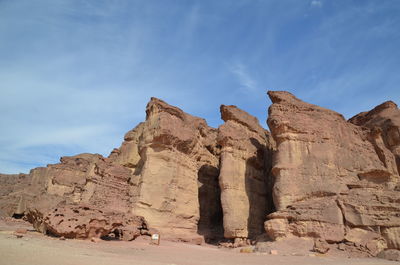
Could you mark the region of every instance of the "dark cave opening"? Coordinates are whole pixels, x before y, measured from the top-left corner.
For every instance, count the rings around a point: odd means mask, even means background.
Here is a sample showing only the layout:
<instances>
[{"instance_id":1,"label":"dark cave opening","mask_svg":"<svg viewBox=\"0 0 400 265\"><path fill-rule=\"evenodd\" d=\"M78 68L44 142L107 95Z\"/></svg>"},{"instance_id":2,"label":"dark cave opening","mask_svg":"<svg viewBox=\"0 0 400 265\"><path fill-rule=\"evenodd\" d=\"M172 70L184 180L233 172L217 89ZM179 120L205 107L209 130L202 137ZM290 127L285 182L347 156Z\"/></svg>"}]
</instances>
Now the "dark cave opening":
<instances>
[{"instance_id":1,"label":"dark cave opening","mask_svg":"<svg viewBox=\"0 0 400 265\"><path fill-rule=\"evenodd\" d=\"M12 218L17 219L22 219L24 217L24 213L19 213L21 214L15 213L12 215Z\"/></svg>"}]
</instances>

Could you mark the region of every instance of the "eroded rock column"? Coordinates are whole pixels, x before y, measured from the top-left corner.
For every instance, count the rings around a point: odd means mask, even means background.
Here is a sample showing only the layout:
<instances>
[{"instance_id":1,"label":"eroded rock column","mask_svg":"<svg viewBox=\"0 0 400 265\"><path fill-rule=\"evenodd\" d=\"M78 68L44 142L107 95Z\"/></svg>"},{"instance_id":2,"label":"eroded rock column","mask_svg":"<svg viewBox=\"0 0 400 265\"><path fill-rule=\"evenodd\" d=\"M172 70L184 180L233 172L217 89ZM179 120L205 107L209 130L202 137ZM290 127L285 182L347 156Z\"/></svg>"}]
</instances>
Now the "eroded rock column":
<instances>
[{"instance_id":1,"label":"eroded rock column","mask_svg":"<svg viewBox=\"0 0 400 265\"><path fill-rule=\"evenodd\" d=\"M269 178L270 162L273 144L268 132L261 127L256 118L241 110L233 106L227 106L221 105L221 115L225 123L219 127L218 143L221 147L220 170L219 180L221 191L221 199L223 211L224 237L229 238L244 238L253 237L262 233L265 214L270 210L269 199Z\"/></svg>"}]
</instances>

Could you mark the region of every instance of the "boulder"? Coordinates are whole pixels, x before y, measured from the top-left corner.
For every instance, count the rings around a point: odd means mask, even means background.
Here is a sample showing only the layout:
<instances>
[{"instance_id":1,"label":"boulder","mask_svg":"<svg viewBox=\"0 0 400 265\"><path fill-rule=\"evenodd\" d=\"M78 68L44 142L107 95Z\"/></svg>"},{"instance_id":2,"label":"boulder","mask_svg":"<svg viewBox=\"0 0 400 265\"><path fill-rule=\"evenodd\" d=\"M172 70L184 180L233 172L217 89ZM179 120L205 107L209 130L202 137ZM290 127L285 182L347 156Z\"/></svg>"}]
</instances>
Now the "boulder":
<instances>
[{"instance_id":1,"label":"boulder","mask_svg":"<svg viewBox=\"0 0 400 265\"><path fill-rule=\"evenodd\" d=\"M387 242L388 248L395 249L400 249L400 226L395 226L397 227L385 227L381 228L381 232L383 237L386 241Z\"/></svg>"},{"instance_id":2,"label":"boulder","mask_svg":"<svg viewBox=\"0 0 400 265\"><path fill-rule=\"evenodd\" d=\"M377 256L379 258L385 259L393 261L400 261L400 250L394 249L388 249L379 253Z\"/></svg>"},{"instance_id":3,"label":"boulder","mask_svg":"<svg viewBox=\"0 0 400 265\"><path fill-rule=\"evenodd\" d=\"M287 219L282 219L276 218L278 219L271 219L265 222L264 225L265 230L270 239L274 240L278 240L282 238L284 238L290 235L289 227L289 223Z\"/></svg>"},{"instance_id":4,"label":"boulder","mask_svg":"<svg viewBox=\"0 0 400 265\"><path fill-rule=\"evenodd\" d=\"M41 227L46 234L67 238L74 238L87 239L104 237L114 232L116 237L126 241L132 240L144 233L141 230L147 230L147 225L143 217L136 216L131 214L118 212L108 212L85 205L67 205L61 202L57 207L52 209L44 215L38 216L42 212L36 211L30 211L27 216L30 221L37 227Z\"/></svg>"},{"instance_id":5,"label":"boulder","mask_svg":"<svg viewBox=\"0 0 400 265\"><path fill-rule=\"evenodd\" d=\"M315 252L317 252L323 254L327 253L330 249L330 248L329 244L325 241L320 239L315 240L313 250Z\"/></svg>"},{"instance_id":6,"label":"boulder","mask_svg":"<svg viewBox=\"0 0 400 265\"><path fill-rule=\"evenodd\" d=\"M373 256L375 256L383 250L387 248L387 243L379 233L374 232L358 228L353 228L348 231L345 237L345 241L349 242L354 243L354 245L362 249L367 251Z\"/></svg>"}]
</instances>

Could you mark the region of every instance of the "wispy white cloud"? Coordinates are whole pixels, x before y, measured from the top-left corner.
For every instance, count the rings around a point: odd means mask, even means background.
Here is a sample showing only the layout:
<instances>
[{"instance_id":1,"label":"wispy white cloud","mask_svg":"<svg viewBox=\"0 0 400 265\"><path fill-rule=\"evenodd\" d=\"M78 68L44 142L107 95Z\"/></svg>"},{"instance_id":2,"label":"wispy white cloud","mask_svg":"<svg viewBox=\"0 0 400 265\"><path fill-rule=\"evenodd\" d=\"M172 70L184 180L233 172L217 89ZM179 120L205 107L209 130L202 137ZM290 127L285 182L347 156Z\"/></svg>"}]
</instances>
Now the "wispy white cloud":
<instances>
[{"instance_id":1,"label":"wispy white cloud","mask_svg":"<svg viewBox=\"0 0 400 265\"><path fill-rule=\"evenodd\" d=\"M245 92L255 92L257 89L257 83L251 76L246 67L243 63L237 62L230 65L230 70L234 75L239 83L241 88L245 90Z\"/></svg>"},{"instance_id":2,"label":"wispy white cloud","mask_svg":"<svg viewBox=\"0 0 400 265\"><path fill-rule=\"evenodd\" d=\"M323 4L322 1L318 0L312 0L310 4L311 6L316 7L322 7Z\"/></svg>"},{"instance_id":3,"label":"wispy white cloud","mask_svg":"<svg viewBox=\"0 0 400 265\"><path fill-rule=\"evenodd\" d=\"M25 131L24 137L8 137L8 139L0 139L0 145L2 148L0 151L0 164L2 169L2 173L7 173L28 172L30 169L39 165L45 165L49 163L57 163L59 157L67 155L73 155L84 152L92 152L95 150L100 153L107 155L110 151L109 142L112 141L113 135L109 133L112 129L106 127L86 125L87 126L78 126L74 128L70 126L54 128L50 127L44 128L33 127L29 132Z\"/></svg>"},{"instance_id":4,"label":"wispy white cloud","mask_svg":"<svg viewBox=\"0 0 400 265\"><path fill-rule=\"evenodd\" d=\"M145 118L145 106L151 96L155 96L182 107L188 111L206 107L197 99L205 96L197 86L186 86L201 69L192 66L193 57L186 58L184 52L192 47L191 42L202 15L198 6L188 6L189 12L182 16L184 9L179 6L144 4L128 1L84 1L82 5L71 1L55 1L41 0L35 4L24 0L16 2L0 2L0 53L8 55L0 60L0 112L4 114L0 116L0 172L7 173L25 171L29 168L56 162L60 156L83 152L94 152L106 155L122 142L124 134ZM201 67L202 58L198 58ZM214 110L218 114L218 105Z\"/></svg>"},{"instance_id":5,"label":"wispy white cloud","mask_svg":"<svg viewBox=\"0 0 400 265\"><path fill-rule=\"evenodd\" d=\"M235 104L265 121L267 104L264 88L289 90L301 98L344 113L358 112L355 106L360 105L360 110L368 109L368 105L387 97L399 102L400 96L396 86L400 82L398 73L400 57L398 50L400 43L399 20L400 4L396 1L339 1L310 0L264 1L228 0L173 3L162 1L136 1L120 0L100 1L38 0L0 1L0 132L0 172L19 171L57 161L59 156L85 152L94 152L106 155L122 141L124 133L144 119L145 105L151 96L156 96L192 114L206 118L214 127L220 124L218 104ZM329 9L329 13L309 11L311 6L316 11L322 6ZM356 105L353 98L361 99Z\"/></svg>"}]
</instances>

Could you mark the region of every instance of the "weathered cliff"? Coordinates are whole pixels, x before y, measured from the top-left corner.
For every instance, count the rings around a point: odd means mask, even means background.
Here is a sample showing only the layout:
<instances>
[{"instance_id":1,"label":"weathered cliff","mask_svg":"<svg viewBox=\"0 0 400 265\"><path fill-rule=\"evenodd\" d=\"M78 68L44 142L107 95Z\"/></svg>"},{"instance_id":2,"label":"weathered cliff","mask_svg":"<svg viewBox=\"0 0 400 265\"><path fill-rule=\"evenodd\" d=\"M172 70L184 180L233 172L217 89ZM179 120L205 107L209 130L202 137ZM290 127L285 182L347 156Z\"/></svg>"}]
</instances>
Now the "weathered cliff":
<instances>
[{"instance_id":1,"label":"weathered cliff","mask_svg":"<svg viewBox=\"0 0 400 265\"><path fill-rule=\"evenodd\" d=\"M211 239L222 238L251 237L263 232L263 221L271 206L267 206L268 183L267 183L271 157L271 137L259 124L256 118L233 106L221 106L221 115L225 123L217 129L210 128L203 119L192 116L175 107L171 106L160 100L152 98L147 107L146 121L127 134L121 147L113 152L110 157L115 162L130 168L133 172L131 198L133 212L146 218L150 226L159 230L167 237L191 240L197 233Z\"/></svg>"},{"instance_id":2,"label":"weathered cliff","mask_svg":"<svg viewBox=\"0 0 400 265\"><path fill-rule=\"evenodd\" d=\"M147 229L145 221L130 214L129 196L129 186L128 181L132 174L130 170L96 154L82 154L71 157L64 157L60 158L61 163L33 169L30 173L31 179L30 185L22 191L21 200L25 208L26 217L38 231L68 238L100 237L105 236L117 229L126 232L124 236L121 232L120 237L127 240L133 239L140 234L140 229ZM121 220L129 220L133 218L136 222L127 223ZM137 229L137 234L133 235L130 231ZM120 221L115 221L117 215ZM131 233L131 238L127 235Z\"/></svg>"},{"instance_id":3,"label":"weathered cliff","mask_svg":"<svg viewBox=\"0 0 400 265\"><path fill-rule=\"evenodd\" d=\"M261 127L256 118L233 106L221 106L221 114L225 123L217 129L209 127L205 120L188 114L156 98L152 98L146 107L146 120L127 133L121 146L111 152L107 159L99 155L85 154L61 158L61 163L42 168L33 169L29 175L31 184L19 195L28 218L38 230L51 232L56 235L72 237L94 236L92 230L98 231L98 236L103 236L111 231L124 229L128 226L121 221L117 222L111 218L111 211L122 218L118 220L132 219L141 221L135 225L142 232L149 227L162 234L164 238L188 241L201 242L203 237L210 240L225 238L243 238L254 237L262 233L265 215L272 210L271 192L272 184L269 174L271 163L273 141L268 132ZM98 220L89 224L89 219ZM100 224L104 224L104 228L100 229ZM15 202L10 208L15 208Z\"/></svg>"},{"instance_id":4,"label":"weathered cliff","mask_svg":"<svg viewBox=\"0 0 400 265\"><path fill-rule=\"evenodd\" d=\"M112 233L123 240L131 240L142 234L150 234L157 230L164 238L200 243L204 240L235 239L237 246L266 232L269 239L276 240L287 237L306 237L333 244L339 244L344 251L360 251L373 257L384 249L400 249L400 111L394 102L386 102L367 112L360 113L347 121L339 113L304 102L287 92L272 91L268 93L273 104L269 108L268 124L272 132L263 129L256 118L234 106L220 106L221 116L224 123L216 129L208 126L205 120L191 115L156 98L152 98L146 108L146 120L125 135L123 143L106 158L96 154L82 154L70 157L62 157L59 164L34 169L27 175L0 175L0 182L3 187L0 197L0 215L25 216L37 230L60 236L75 238L102 237Z\"/></svg>"},{"instance_id":5,"label":"weathered cliff","mask_svg":"<svg viewBox=\"0 0 400 265\"><path fill-rule=\"evenodd\" d=\"M273 136L277 143L277 151L274 157L272 172L275 178L273 192L274 202L278 211L269 215L269 220L265 224L266 231L274 239L290 236L301 236L318 238L331 242L350 242L358 244L373 256L386 247L392 248L399 241L398 234L400 223L400 193L396 188L399 182L398 168L396 164L396 134L393 125L386 127L380 118L372 119L379 112L375 109L368 113L363 113L347 122L340 114L320 107L303 102L287 92L268 92L273 103L270 107L268 121ZM399 110L391 105L391 116L398 116ZM378 123L382 130L375 129ZM381 106L376 109L386 109ZM363 233L369 236L363 237Z\"/></svg>"},{"instance_id":6,"label":"weathered cliff","mask_svg":"<svg viewBox=\"0 0 400 265\"><path fill-rule=\"evenodd\" d=\"M390 100L379 105L372 110L368 112L363 112L355 116L348 121L354 124L369 128L377 134L381 136L382 144L393 153L396 159L397 167L397 171L400 172L400 112L396 104ZM385 161L385 156L386 154L382 151L376 150L381 158L381 160Z\"/></svg>"},{"instance_id":7,"label":"weathered cliff","mask_svg":"<svg viewBox=\"0 0 400 265\"><path fill-rule=\"evenodd\" d=\"M24 189L30 185L31 180L31 176L28 174L0 174L0 217L9 216L22 217L25 210L24 202L21 199L22 194Z\"/></svg>"},{"instance_id":8,"label":"weathered cliff","mask_svg":"<svg viewBox=\"0 0 400 265\"><path fill-rule=\"evenodd\" d=\"M217 130L208 126L204 119L192 116L175 107L171 106L156 98L152 98L146 108L146 121L125 135L125 140L119 149L114 150L110 156L110 159L130 169L133 174L130 180L130 201L133 213L143 216L148 222L149 226L158 230L167 238L176 238L184 240L192 240L198 232L209 236L221 233L222 214L219 199L218 174L219 159L216 144Z\"/></svg>"}]
</instances>

